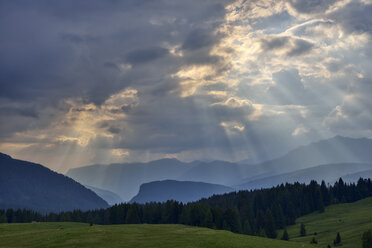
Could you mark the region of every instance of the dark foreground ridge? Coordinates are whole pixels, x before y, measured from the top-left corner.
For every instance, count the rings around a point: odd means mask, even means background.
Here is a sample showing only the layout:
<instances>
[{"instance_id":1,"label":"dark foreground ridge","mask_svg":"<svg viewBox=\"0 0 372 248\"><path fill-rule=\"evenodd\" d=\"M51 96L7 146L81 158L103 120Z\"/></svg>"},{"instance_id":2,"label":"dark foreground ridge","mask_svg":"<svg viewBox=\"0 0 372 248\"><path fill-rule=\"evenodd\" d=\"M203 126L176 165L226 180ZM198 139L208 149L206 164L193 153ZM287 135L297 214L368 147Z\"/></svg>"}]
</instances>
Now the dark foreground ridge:
<instances>
[{"instance_id":1,"label":"dark foreground ridge","mask_svg":"<svg viewBox=\"0 0 372 248\"><path fill-rule=\"evenodd\" d=\"M41 165L25 161L14 159L7 155L0 153L0 209L12 208L29 209L44 213L50 212L71 211L75 209L80 209L84 210L105 208L109 205L93 192L72 179L61 174L55 172Z\"/></svg>"}]
</instances>

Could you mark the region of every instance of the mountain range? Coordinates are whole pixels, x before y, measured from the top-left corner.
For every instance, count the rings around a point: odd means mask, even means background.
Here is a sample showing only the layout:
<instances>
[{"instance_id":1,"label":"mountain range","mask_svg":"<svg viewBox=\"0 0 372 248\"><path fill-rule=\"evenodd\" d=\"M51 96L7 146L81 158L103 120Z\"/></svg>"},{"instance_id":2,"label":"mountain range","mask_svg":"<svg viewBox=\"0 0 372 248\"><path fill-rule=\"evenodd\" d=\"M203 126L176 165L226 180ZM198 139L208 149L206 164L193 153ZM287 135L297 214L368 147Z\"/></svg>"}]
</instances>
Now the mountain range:
<instances>
[{"instance_id":1,"label":"mountain range","mask_svg":"<svg viewBox=\"0 0 372 248\"><path fill-rule=\"evenodd\" d=\"M224 161L201 162L197 161L186 163L173 159L165 159L153 161L146 163L131 163L104 165L94 165L71 169L67 172L68 176L84 184L111 191L118 195L125 201L130 201L140 190L141 184L163 180L171 180L200 182L223 185L237 189L252 189L273 186L281 183L297 181L307 182L312 179L320 181L332 182L343 176L371 169L372 159L372 140L365 138L352 138L338 136L320 141L299 147L278 158L256 164L233 163Z\"/></svg>"}]
</instances>

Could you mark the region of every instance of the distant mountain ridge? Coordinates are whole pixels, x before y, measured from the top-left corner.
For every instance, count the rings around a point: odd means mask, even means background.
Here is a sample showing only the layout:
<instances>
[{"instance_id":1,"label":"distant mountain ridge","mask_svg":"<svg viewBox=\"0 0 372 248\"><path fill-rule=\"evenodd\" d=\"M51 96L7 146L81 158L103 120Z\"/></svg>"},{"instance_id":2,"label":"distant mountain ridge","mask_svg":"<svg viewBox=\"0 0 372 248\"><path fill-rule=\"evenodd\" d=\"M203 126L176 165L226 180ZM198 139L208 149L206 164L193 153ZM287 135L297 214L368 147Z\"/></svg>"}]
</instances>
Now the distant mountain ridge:
<instances>
[{"instance_id":1,"label":"distant mountain ridge","mask_svg":"<svg viewBox=\"0 0 372 248\"><path fill-rule=\"evenodd\" d=\"M143 183L147 183L155 181L164 180L192 181L226 185L236 183L243 179L246 172L244 172L244 166L233 163L222 161L216 161L208 162L196 161L189 163L185 163L175 159L164 159L143 163L132 163L104 165L95 165L76 168L68 170L67 175L85 185L90 185L94 187L107 189L119 195L125 201L131 200L138 192L140 187Z\"/></svg>"},{"instance_id":2,"label":"distant mountain ridge","mask_svg":"<svg viewBox=\"0 0 372 248\"><path fill-rule=\"evenodd\" d=\"M176 179L195 164L189 163L183 163L175 159L164 159L143 163L132 163L103 165L94 165L71 169L67 173L66 175L85 185L89 185L97 188L101 188L109 190L119 195L123 201L128 201L137 194L141 184L153 181L171 179Z\"/></svg>"},{"instance_id":3,"label":"distant mountain ridge","mask_svg":"<svg viewBox=\"0 0 372 248\"><path fill-rule=\"evenodd\" d=\"M46 212L57 212L78 209L84 210L104 208L108 207L107 203L93 192L72 179L57 173L41 165L25 161L14 159L5 154L0 153L0 209L14 208L30 209L45 213Z\"/></svg>"},{"instance_id":4,"label":"distant mountain ridge","mask_svg":"<svg viewBox=\"0 0 372 248\"><path fill-rule=\"evenodd\" d=\"M372 164L360 163L340 163L338 164L331 164L321 165L288 173L272 176L266 177L259 179L249 181L236 186L236 188L243 190L247 190L261 188L269 188L278 185L282 183L292 183L297 182L304 183L308 183L312 180L318 181L319 183L323 180L327 183L333 184L335 182L340 178L349 177L349 181L357 181L361 175L361 174L357 172L368 170L372 170ZM353 176L355 172L359 177L355 180L350 180L352 174Z\"/></svg>"},{"instance_id":5,"label":"distant mountain ridge","mask_svg":"<svg viewBox=\"0 0 372 248\"><path fill-rule=\"evenodd\" d=\"M87 188L91 190L97 194L100 197L104 200L110 205L113 205L118 204L123 202L123 200L116 194L108 190L102 189L101 189L87 185L83 185Z\"/></svg>"},{"instance_id":6,"label":"distant mountain ridge","mask_svg":"<svg viewBox=\"0 0 372 248\"><path fill-rule=\"evenodd\" d=\"M339 136L334 137L326 140L322 140L308 145L302 146L291 151L285 155L276 159L271 160L255 165L250 165L248 169L250 174L245 181L249 181L271 176L282 174L326 164L347 163L372 163L372 140L365 138L350 138Z\"/></svg>"},{"instance_id":7,"label":"distant mountain ridge","mask_svg":"<svg viewBox=\"0 0 372 248\"><path fill-rule=\"evenodd\" d=\"M342 175L342 179L346 182L357 182L360 178L369 179L367 178L372 179L372 170L368 170L364 171L360 171L355 173L347 174L343 176Z\"/></svg>"},{"instance_id":8,"label":"distant mountain ridge","mask_svg":"<svg viewBox=\"0 0 372 248\"><path fill-rule=\"evenodd\" d=\"M229 187L221 185L205 183L201 182L179 181L173 180L165 180L163 181L158 181L142 184L140 187L139 193L134 197L132 198L130 202L144 203L149 202L164 202L168 200L174 200L185 203L190 202L196 201L202 198L206 198L211 196L215 194L222 194L231 192L236 190Z\"/></svg>"},{"instance_id":9,"label":"distant mountain ridge","mask_svg":"<svg viewBox=\"0 0 372 248\"><path fill-rule=\"evenodd\" d=\"M277 180L282 175L307 169L321 165L334 164L356 163L361 164L372 164L372 140L365 138L350 138L338 136L299 147L278 158L267 161L257 164L248 164L234 163L223 161L213 161L209 162L195 161L190 163L186 163L173 159L165 159L143 163L112 164L110 165L96 165L70 169L66 174L85 185L91 185L95 187L107 189L119 195L124 201L128 201L137 194L141 184L155 181L164 180L193 181L224 185L232 187L251 182L257 182L255 187L260 188L268 184L263 181L261 185L258 184L259 180L277 176L274 182L283 183L287 180L284 176L281 180ZM349 173L357 172L356 170Z\"/></svg>"}]
</instances>

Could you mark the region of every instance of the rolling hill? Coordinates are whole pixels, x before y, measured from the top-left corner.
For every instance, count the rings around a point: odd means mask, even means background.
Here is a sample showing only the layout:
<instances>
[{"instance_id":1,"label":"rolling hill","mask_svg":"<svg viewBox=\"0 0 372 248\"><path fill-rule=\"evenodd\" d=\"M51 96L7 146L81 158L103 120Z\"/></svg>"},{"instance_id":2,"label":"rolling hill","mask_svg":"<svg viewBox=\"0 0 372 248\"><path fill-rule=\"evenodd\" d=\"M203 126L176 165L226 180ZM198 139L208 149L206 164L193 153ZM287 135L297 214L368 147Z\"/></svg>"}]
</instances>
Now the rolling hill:
<instances>
[{"instance_id":1,"label":"rolling hill","mask_svg":"<svg viewBox=\"0 0 372 248\"><path fill-rule=\"evenodd\" d=\"M134 247L139 248L204 248L270 248L274 247L279 248L308 248L312 245L293 242L289 242L252 236L235 234L228 231L222 231L205 228L194 227L181 225L150 225L146 224L138 225L117 225L105 226L95 225L90 227L89 224L77 223L31 223L27 224L0 224L0 247L13 248L45 248L49 247L62 248L76 247L83 248L87 247L92 248L110 247L111 248L130 248Z\"/></svg>"},{"instance_id":2,"label":"rolling hill","mask_svg":"<svg viewBox=\"0 0 372 248\"><path fill-rule=\"evenodd\" d=\"M41 165L25 161L14 159L7 155L0 153L0 209L4 209L11 208L15 209L22 208L36 210L40 212L48 212L52 211L57 212L78 209L84 210L104 208L108 207L107 203L93 192L72 179L57 173Z\"/></svg>"},{"instance_id":3,"label":"rolling hill","mask_svg":"<svg viewBox=\"0 0 372 248\"><path fill-rule=\"evenodd\" d=\"M163 181L157 181L143 184L140 187L139 193L134 197L132 198L130 202L144 203L149 202L164 202L168 200L174 200L185 203L194 201L211 196L214 194L222 194L234 191L234 189L226 186L206 183L185 181L165 180Z\"/></svg>"},{"instance_id":4,"label":"rolling hill","mask_svg":"<svg viewBox=\"0 0 372 248\"><path fill-rule=\"evenodd\" d=\"M353 203L349 203L327 206L324 213L314 213L301 217L296 220L297 225L289 226L287 230L291 241L303 243L308 243L314 236L318 242L318 247L326 247L329 243L333 248L333 241L336 237L337 232L340 232L342 243L341 247L346 248L362 247L361 239L362 233L368 229L372 229L372 199L371 197ZM308 235L304 237L300 237L299 233L300 227L300 223L304 223ZM280 232L279 238L282 236Z\"/></svg>"}]
</instances>

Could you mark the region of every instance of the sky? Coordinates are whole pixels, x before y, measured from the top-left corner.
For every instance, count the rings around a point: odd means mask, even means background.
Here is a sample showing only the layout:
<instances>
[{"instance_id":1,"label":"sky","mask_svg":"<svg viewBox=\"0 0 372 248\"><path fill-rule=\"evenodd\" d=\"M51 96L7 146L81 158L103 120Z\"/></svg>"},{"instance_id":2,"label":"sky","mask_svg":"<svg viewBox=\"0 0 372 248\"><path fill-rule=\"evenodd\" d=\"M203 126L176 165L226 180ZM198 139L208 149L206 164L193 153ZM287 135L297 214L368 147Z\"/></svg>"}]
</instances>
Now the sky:
<instances>
[{"instance_id":1,"label":"sky","mask_svg":"<svg viewBox=\"0 0 372 248\"><path fill-rule=\"evenodd\" d=\"M37 162L59 172L65 172L70 168L99 163L103 164L152 160L164 158L176 158L183 161L204 160L246 161L252 163L279 156L298 146L337 135L372 138L372 0L280 0L276 1L258 0L247 1L197 0L180 1L170 0L35 0L0 0L0 151L17 158Z\"/></svg>"}]
</instances>

